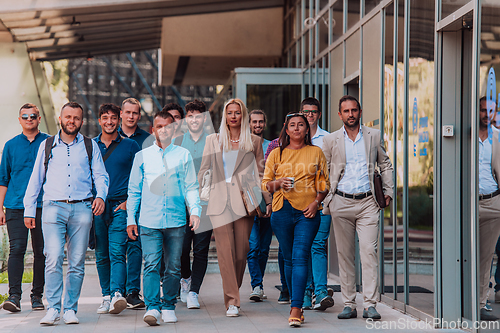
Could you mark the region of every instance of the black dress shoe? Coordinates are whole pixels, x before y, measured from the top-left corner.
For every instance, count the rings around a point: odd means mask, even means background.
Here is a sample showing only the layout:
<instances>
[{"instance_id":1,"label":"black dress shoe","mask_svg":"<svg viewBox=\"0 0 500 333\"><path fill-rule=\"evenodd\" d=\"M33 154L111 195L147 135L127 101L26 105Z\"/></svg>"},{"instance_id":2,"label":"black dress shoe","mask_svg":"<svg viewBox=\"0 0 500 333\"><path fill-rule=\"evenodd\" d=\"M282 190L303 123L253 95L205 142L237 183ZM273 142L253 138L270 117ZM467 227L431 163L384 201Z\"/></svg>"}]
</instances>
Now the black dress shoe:
<instances>
[{"instance_id":1,"label":"black dress shoe","mask_svg":"<svg viewBox=\"0 0 500 333\"><path fill-rule=\"evenodd\" d=\"M32 309L35 310L44 310L45 308L41 297L39 296L32 295L31 298Z\"/></svg>"},{"instance_id":2,"label":"black dress shoe","mask_svg":"<svg viewBox=\"0 0 500 333\"><path fill-rule=\"evenodd\" d=\"M356 318L357 316L357 310L355 309L351 309L351 307L344 307L343 311L342 312L338 314L338 319L347 319Z\"/></svg>"},{"instance_id":3,"label":"black dress shoe","mask_svg":"<svg viewBox=\"0 0 500 333\"><path fill-rule=\"evenodd\" d=\"M372 306L367 309L364 309L363 312L363 318L368 318L376 320L380 320L381 319L381 315L377 312L374 306Z\"/></svg>"},{"instance_id":4,"label":"black dress shoe","mask_svg":"<svg viewBox=\"0 0 500 333\"><path fill-rule=\"evenodd\" d=\"M485 308L481 308L480 313L480 320L485 321L495 321L499 320L499 318L489 313Z\"/></svg>"},{"instance_id":5,"label":"black dress shoe","mask_svg":"<svg viewBox=\"0 0 500 333\"><path fill-rule=\"evenodd\" d=\"M3 309L4 309L10 312L20 312L21 310L20 303L20 299L21 299L20 295L10 295L7 300L4 301L3 305Z\"/></svg>"}]
</instances>

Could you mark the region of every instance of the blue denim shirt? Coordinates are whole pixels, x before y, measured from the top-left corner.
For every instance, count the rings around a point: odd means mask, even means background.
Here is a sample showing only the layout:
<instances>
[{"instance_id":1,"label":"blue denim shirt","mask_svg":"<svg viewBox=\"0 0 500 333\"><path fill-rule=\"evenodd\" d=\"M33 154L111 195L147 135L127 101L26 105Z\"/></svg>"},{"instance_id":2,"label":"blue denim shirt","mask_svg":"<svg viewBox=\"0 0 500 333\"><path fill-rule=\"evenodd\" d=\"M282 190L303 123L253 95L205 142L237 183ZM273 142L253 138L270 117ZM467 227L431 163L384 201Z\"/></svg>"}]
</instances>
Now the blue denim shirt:
<instances>
[{"instance_id":1,"label":"blue denim shirt","mask_svg":"<svg viewBox=\"0 0 500 333\"><path fill-rule=\"evenodd\" d=\"M50 135L39 132L31 143L24 134L20 134L6 142L2 154L2 158L0 166L0 186L7 186L6 198L5 196L4 207L10 209L24 209L23 200L37 154L40 144ZM42 193L37 196L37 207L41 207Z\"/></svg>"},{"instance_id":2,"label":"blue denim shirt","mask_svg":"<svg viewBox=\"0 0 500 333\"><path fill-rule=\"evenodd\" d=\"M54 200L82 200L92 197L92 183L95 183L96 196L105 201L107 196L109 182L109 178L105 168L99 148L96 142L92 140L93 151L92 156L92 174L90 171L87 154L82 133L78 133L74 141L69 144L64 143L59 136L60 131L54 138L54 145L51 152L52 156L49 161L46 176L44 163L45 157L45 139L40 145L34 167L29 182L24 199L25 217L35 217L36 207L36 200L43 185L44 194L43 201Z\"/></svg>"},{"instance_id":3,"label":"blue denim shirt","mask_svg":"<svg viewBox=\"0 0 500 333\"><path fill-rule=\"evenodd\" d=\"M160 229L181 227L186 224L186 203L192 215L200 216L201 210L197 177L192 157L188 150L172 143L164 150L155 143L151 146L144 149L136 154L130 176L128 191L127 212L127 226L136 224L135 217L137 212L140 208L139 225L153 229Z\"/></svg>"}]
</instances>

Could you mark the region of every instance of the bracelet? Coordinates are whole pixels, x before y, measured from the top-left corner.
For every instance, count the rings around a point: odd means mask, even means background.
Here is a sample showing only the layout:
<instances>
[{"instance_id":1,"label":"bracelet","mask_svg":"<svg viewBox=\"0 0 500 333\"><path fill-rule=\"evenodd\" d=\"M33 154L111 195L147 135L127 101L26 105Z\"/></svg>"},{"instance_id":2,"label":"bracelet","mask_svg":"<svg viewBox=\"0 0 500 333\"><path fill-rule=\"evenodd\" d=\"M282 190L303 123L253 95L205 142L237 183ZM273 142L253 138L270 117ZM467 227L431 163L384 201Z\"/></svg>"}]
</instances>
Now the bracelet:
<instances>
[{"instance_id":1,"label":"bracelet","mask_svg":"<svg viewBox=\"0 0 500 333\"><path fill-rule=\"evenodd\" d=\"M272 203L267 203L266 206L272 205Z\"/></svg>"},{"instance_id":2,"label":"bracelet","mask_svg":"<svg viewBox=\"0 0 500 333\"><path fill-rule=\"evenodd\" d=\"M320 203L316 198L315 200L316 201L318 208L320 204Z\"/></svg>"}]
</instances>

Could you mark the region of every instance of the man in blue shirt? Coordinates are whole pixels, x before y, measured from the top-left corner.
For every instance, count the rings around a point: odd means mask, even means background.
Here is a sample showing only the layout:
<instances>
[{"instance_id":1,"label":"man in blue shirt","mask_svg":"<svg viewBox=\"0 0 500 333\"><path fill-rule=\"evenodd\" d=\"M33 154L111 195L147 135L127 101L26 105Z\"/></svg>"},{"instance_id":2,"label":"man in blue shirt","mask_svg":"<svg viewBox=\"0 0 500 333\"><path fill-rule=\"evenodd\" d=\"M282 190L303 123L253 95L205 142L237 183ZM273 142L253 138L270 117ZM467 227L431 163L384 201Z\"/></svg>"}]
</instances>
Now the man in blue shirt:
<instances>
[{"instance_id":1,"label":"man in blue shirt","mask_svg":"<svg viewBox=\"0 0 500 333\"><path fill-rule=\"evenodd\" d=\"M303 309L325 310L334 305L333 294L333 289L327 289L327 277L328 259L326 243L330 234L331 216L323 214L323 211L319 211L321 218L320 226L312 245L309 265L308 284L304 298ZM310 126L311 138L312 144L321 148L323 147L323 140L324 136L330 134L321 128L318 123L321 116L321 104L316 98L308 97L301 102L300 111L305 114ZM313 306L311 296L314 291L314 304Z\"/></svg>"},{"instance_id":2,"label":"man in blue shirt","mask_svg":"<svg viewBox=\"0 0 500 333\"><path fill-rule=\"evenodd\" d=\"M265 297L263 287L263 279L268 259L269 250L273 232L270 223L270 218L261 218L255 216L253 225L249 240L249 251L247 255L247 259L248 267L251 278L252 293L250 294L249 299L258 302L262 301ZM266 152L269 145L270 141L263 138L263 133L266 126L266 114L261 110L252 110L249 114L250 129L252 133L262 138L263 151Z\"/></svg>"},{"instance_id":3,"label":"man in blue shirt","mask_svg":"<svg viewBox=\"0 0 500 333\"><path fill-rule=\"evenodd\" d=\"M180 280L180 260L184 238L186 219L186 203L189 208L190 218L189 224L195 231L199 224L201 211L196 173L192 158L189 151L172 143L172 138L174 130L174 120L171 114L165 111L160 111L155 115L153 129L156 140L154 144L136 154L130 175L127 205L127 231L130 238L134 239L138 236L135 216L140 206L139 225L141 229L140 234L144 260L144 294L147 310L144 316L144 321L152 326L157 326L161 310L163 322L172 323L177 321L175 310L176 297ZM165 272L162 279L163 299L160 301L160 261L162 257L162 248L164 252Z\"/></svg>"},{"instance_id":4,"label":"man in blue shirt","mask_svg":"<svg viewBox=\"0 0 500 333\"><path fill-rule=\"evenodd\" d=\"M95 252L97 269L103 297L103 301L96 312L100 314L106 313L117 314L124 310L127 306L127 300L122 296L125 292L126 276L127 228L126 215L126 203L129 177L135 155L140 149L137 143L130 139L121 137L117 132L120 116L120 108L112 103L101 105L99 109L99 123L102 128L102 133L94 139L98 144L107 171L110 179L110 183L106 200L104 213L94 217L96 242Z\"/></svg>"},{"instance_id":5,"label":"man in blue shirt","mask_svg":"<svg viewBox=\"0 0 500 333\"><path fill-rule=\"evenodd\" d=\"M121 136L129 138L137 142L141 149L145 148L147 147L143 147L144 142L150 135L148 132L142 129L138 125L138 123L141 118L141 104L137 99L133 98L126 98L122 103L120 114L121 122L121 126L118 130L118 132Z\"/></svg>"},{"instance_id":6,"label":"man in blue shirt","mask_svg":"<svg viewBox=\"0 0 500 333\"><path fill-rule=\"evenodd\" d=\"M8 261L9 297L4 303L3 308L11 312L17 312L21 310L20 303L22 291L21 285L24 268L24 258L26 250L28 237L28 230L24 224L24 212L23 199L40 143L49 136L40 132L38 128L41 119L39 111L35 104L26 103L19 110L19 121L23 132L5 143L0 166L0 225L7 224L7 230L9 237L10 250ZM33 285L31 293L32 310L44 310L42 296L44 285L45 256L43 254L43 237L41 227L41 204L42 194L37 197L37 205L35 223L37 227L31 231L32 246L34 254L33 273ZM4 215L2 207L7 208Z\"/></svg>"},{"instance_id":7,"label":"man in blue shirt","mask_svg":"<svg viewBox=\"0 0 500 333\"><path fill-rule=\"evenodd\" d=\"M127 260L126 289L127 296L126 299L129 307L138 309L146 307L140 296L141 283L140 278L142 263L142 249L139 237L135 241L129 238L127 241ZM141 104L136 98L128 98L123 101L120 113L121 120L121 126L118 130L119 134L124 137L129 138L137 143L141 149L151 146L151 139L147 139L152 135L138 127L138 122L141 118Z\"/></svg>"},{"instance_id":8,"label":"man in blue shirt","mask_svg":"<svg viewBox=\"0 0 500 333\"><path fill-rule=\"evenodd\" d=\"M104 202L107 195L109 180L97 143L85 138L79 132L83 122L83 109L78 103L70 102L62 106L59 122L62 128L54 138L48 162L45 161L45 141L41 143L29 182L24 199L24 223L30 229L37 229L35 222L37 198L43 186L42 230L44 238L44 253L46 257L45 277L46 281L46 295L49 306L47 313L39 323L43 325L52 325L60 319L61 304L63 289L63 271L64 247L67 242L67 253L68 269L64 302L64 311L63 319L66 324L79 324L76 314L85 271L84 263L92 221L92 214L99 215L104 212ZM86 140L92 145L92 157L87 153ZM97 197L93 201L92 188L94 182Z\"/></svg>"},{"instance_id":9,"label":"man in blue shirt","mask_svg":"<svg viewBox=\"0 0 500 333\"><path fill-rule=\"evenodd\" d=\"M479 126L479 146L478 167L479 173L478 178L479 182L478 186L479 190L478 206L479 210L479 256L480 260L479 269L479 295L480 319L487 321L497 321L499 318L489 313L486 308L489 288L491 265L495 249L495 245L498 240L500 233L500 190L498 184L498 178L500 175L500 150L499 133L497 129L491 126L491 114L497 111L495 102L487 100L485 96L480 99Z\"/></svg>"},{"instance_id":10,"label":"man in blue shirt","mask_svg":"<svg viewBox=\"0 0 500 333\"><path fill-rule=\"evenodd\" d=\"M203 201L201 203L202 209L200 225L206 225L210 226L209 230L195 233L186 223L184 240L181 261L181 278L180 282L181 286L181 301L186 302L189 309L200 309L198 298L199 291L205 275L208 263L208 256L209 248L212 232L210 220L206 214L207 206L207 202ZM186 105L186 116L185 121L189 130L185 134L176 138L174 144L178 145L186 149L191 153L194 163L196 175L198 175L203 155L207 134L204 129L207 114L205 103L196 99ZM192 269L190 258L191 247L193 250L193 258Z\"/></svg>"}]
</instances>

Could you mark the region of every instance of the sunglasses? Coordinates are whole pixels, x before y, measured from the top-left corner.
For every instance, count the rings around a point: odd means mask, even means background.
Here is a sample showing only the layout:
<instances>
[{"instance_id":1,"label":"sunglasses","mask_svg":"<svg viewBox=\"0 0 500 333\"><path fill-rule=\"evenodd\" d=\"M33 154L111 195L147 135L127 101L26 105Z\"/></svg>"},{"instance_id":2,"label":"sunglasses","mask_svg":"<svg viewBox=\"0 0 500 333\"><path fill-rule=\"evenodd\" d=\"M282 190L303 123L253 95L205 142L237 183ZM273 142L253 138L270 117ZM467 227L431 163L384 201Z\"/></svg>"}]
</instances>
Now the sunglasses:
<instances>
[{"instance_id":1,"label":"sunglasses","mask_svg":"<svg viewBox=\"0 0 500 333\"><path fill-rule=\"evenodd\" d=\"M301 112L305 115L312 114L310 113L315 114L319 112L319 110L318 110L302 110Z\"/></svg>"},{"instance_id":2,"label":"sunglasses","mask_svg":"<svg viewBox=\"0 0 500 333\"><path fill-rule=\"evenodd\" d=\"M38 118L39 117L38 115L33 113L34 114L29 115L25 114L21 115L21 119L26 120L31 119L29 120L34 120Z\"/></svg>"},{"instance_id":3,"label":"sunglasses","mask_svg":"<svg viewBox=\"0 0 500 333\"><path fill-rule=\"evenodd\" d=\"M286 117L287 119L293 117L299 116L303 116L305 115L301 112L297 112L299 113L293 113L286 115Z\"/></svg>"}]
</instances>

